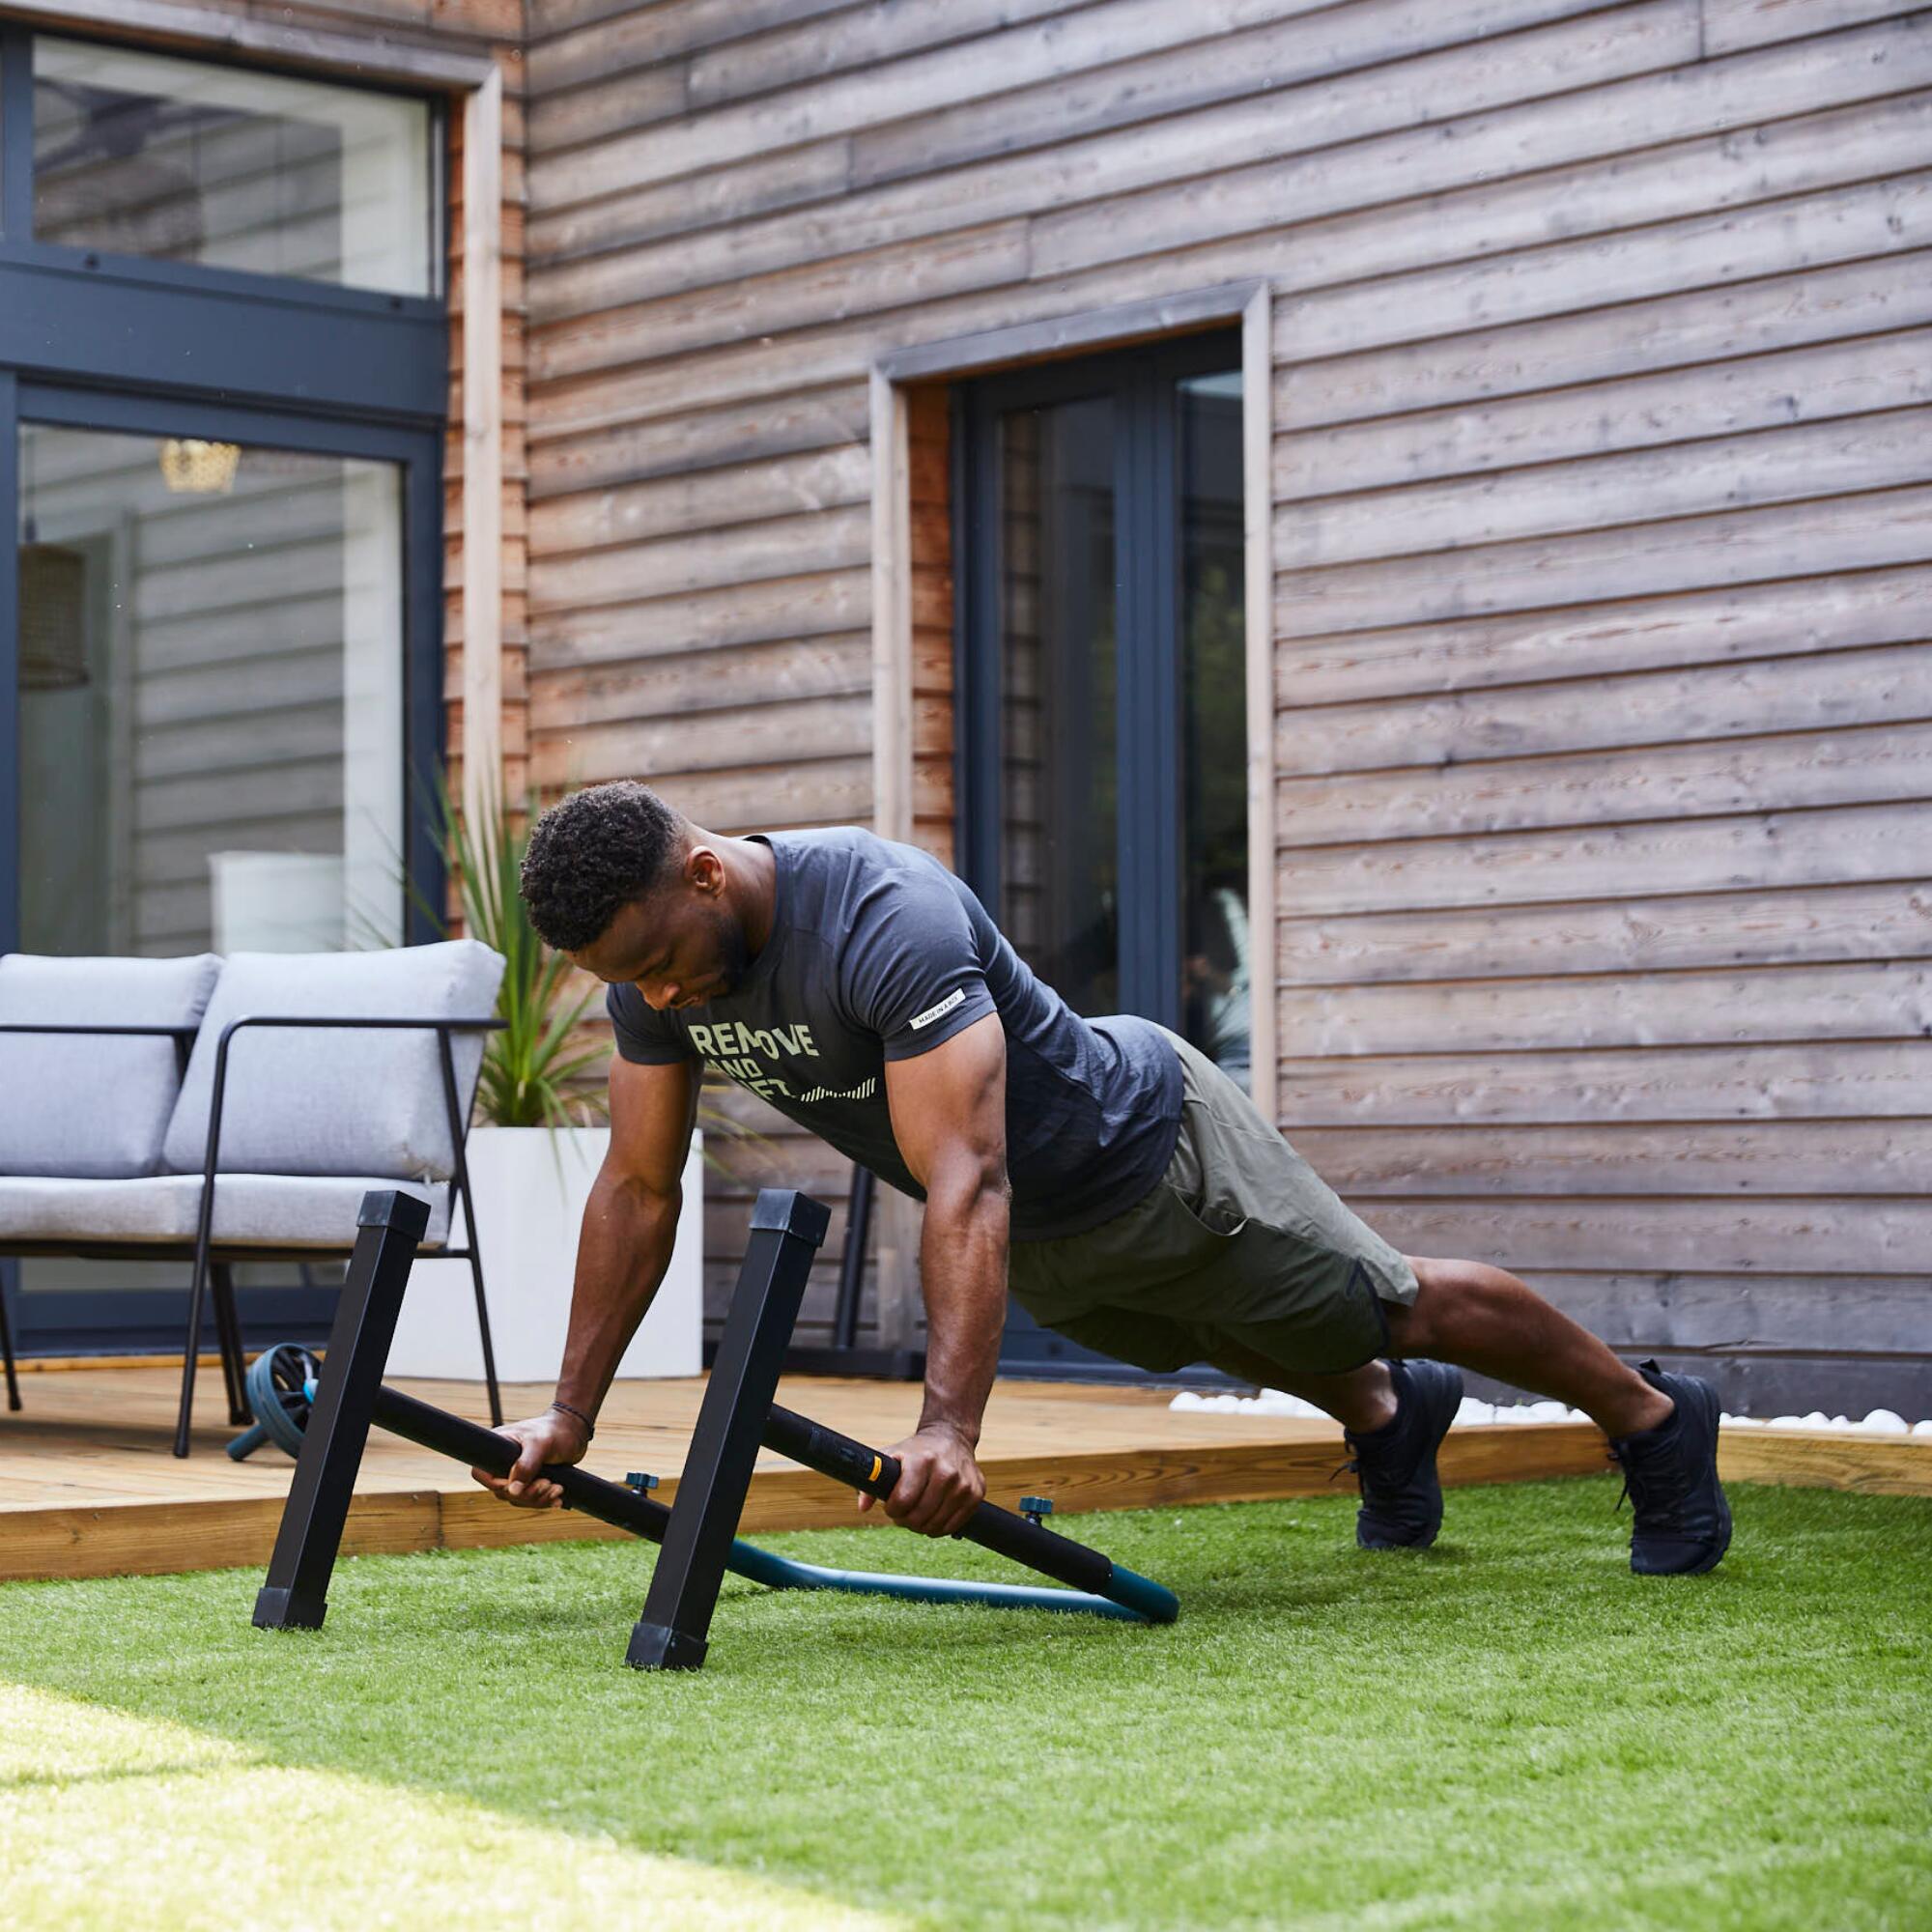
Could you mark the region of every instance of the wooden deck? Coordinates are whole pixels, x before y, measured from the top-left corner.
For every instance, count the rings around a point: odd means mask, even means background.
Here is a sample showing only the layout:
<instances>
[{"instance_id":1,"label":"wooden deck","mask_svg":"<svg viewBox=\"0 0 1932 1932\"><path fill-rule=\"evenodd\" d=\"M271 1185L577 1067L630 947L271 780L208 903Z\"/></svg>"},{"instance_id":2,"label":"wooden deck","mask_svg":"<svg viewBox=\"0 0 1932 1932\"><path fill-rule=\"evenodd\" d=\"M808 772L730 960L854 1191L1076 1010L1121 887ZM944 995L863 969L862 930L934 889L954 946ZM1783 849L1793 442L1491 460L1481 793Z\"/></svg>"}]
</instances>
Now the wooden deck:
<instances>
[{"instance_id":1,"label":"wooden deck","mask_svg":"<svg viewBox=\"0 0 1932 1932\"><path fill-rule=\"evenodd\" d=\"M22 1414L0 1413L0 1580L176 1572L266 1564L294 1463L270 1446L241 1465L227 1460L218 1371L204 1377L194 1456L183 1463L168 1454L178 1369L149 1364L27 1375ZM992 1498L1011 1506L1022 1493L1047 1493L1068 1511L1325 1494L1344 1454L1339 1428L1285 1418L1173 1411L1164 1393L1014 1381L996 1390L980 1449ZM514 1511L480 1491L458 1465L378 1431L372 1436L343 1546L348 1554L619 1536L577 1513ZM1932 1494L1932 1442L1749 1432L1726 1434L1725 1476ZM619 1384L607 1406L588 1467L611 1477L645 1468L663 1476L660 1498L671 1498L703 1385L696 1379ZM1462 1484L1605 1471L1604 1438L1591 1427L1557 1423L1456 1430L1443 1450L1443 1481ZM819 1378L784 1383L780 1399L864 1440L883 1444L908 1433L920 1394L913 1385ZM743 1522L752 1532L857 1522L851 1492L771 1454L761 1458ZM486 1413L477 1384L402 1381L412 1394L479 1419ZM549 1387L506 1388L512 1416L541 1408Z\"/></svg>"}]
</instances>

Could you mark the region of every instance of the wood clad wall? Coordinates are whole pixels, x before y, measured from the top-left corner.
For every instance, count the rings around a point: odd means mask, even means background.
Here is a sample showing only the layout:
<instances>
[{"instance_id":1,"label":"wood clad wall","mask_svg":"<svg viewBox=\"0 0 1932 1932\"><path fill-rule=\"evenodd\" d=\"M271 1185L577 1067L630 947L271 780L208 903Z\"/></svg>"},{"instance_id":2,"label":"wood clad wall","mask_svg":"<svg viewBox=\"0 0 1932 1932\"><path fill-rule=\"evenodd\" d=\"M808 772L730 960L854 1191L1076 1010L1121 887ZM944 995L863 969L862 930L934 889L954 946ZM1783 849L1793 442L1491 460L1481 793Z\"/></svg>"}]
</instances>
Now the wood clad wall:
<instances>
[{"instance_id":1,"label":"wood clad wall","mask_svg":"<svg viewBox=\"0 0 1932 1932\"><path fill-rule=\"evenodd\" d=\"M1716 1360L1732 1405L1932 1406L1927 1313L1929 796L1927 343L1932 340L1932 14L1875 0L557 0L534 11L528 57L529 770L547 790L639 776L721 831L863 820L871 813L867 369L885 351L1257 276L1273 286L1283 1119L1299 1145L1398 1241L1511 1264L1622 1347ZM944 827L945 683L935 402L915 412L922 833ZM775 1129L763 1165L809 1183L824 1151ZM725 1280L746 1197L724 1194L709 1218L714 1271Z\"/></svg>"}]
</instances>

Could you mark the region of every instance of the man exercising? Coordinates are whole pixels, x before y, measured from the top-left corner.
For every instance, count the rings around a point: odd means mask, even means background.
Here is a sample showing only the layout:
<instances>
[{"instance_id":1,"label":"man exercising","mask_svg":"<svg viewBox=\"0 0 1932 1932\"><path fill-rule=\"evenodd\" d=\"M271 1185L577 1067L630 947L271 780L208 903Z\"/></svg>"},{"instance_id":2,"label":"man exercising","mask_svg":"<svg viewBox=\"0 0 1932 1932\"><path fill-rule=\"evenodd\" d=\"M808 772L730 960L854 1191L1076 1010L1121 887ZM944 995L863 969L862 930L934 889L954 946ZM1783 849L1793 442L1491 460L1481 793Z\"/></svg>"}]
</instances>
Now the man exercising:
<instances>
[{"instance_id":1,"label":"man exercising","mask_svg":"<svg viewBox=\"0 0 1932 1932\"><path fill-rule=\"evenodd\" d=\"M1221 1069L1178 1036L1136 1016L1083 1019L1034 976L965 885L926 854L856 828L723 838L693 825L643 784L620 781L568 796L533 827L521 883L534 926L548 943L604 980L619 1054L611 1065L611 1147L586 1205L558 1397L547 1412L505 1429L523 1449L508 1478L473 1471L484 1487L522 1507L561 1502L541 1465L580 1461L615 1368L669 1264L702 1070L717 1068L924 1206L920 1265L928 1326L923 1405L917 1432L893 1449L903 1473L884 1508L904 1526L940 1537L959 1528L985 1492L975 1455L1010 1291L1042 1325L1142 1368L1169 1374L1198 1360L1314 1402L1342 1424L1361 1493L1356 1541L1366 1548L1429 1546L1440 1525L1436 1451L1463 1395L1458 1364L1584 1409L1604 1428L1634 1505L1632 1569L1641 1574L1707 1572L1725 1553L1731 1520L1716 1472L1718 1399L1705 1380L1631 1366L1500 1267L1402 1255L1349 1211Z\"/></svg>"}]
</instances>

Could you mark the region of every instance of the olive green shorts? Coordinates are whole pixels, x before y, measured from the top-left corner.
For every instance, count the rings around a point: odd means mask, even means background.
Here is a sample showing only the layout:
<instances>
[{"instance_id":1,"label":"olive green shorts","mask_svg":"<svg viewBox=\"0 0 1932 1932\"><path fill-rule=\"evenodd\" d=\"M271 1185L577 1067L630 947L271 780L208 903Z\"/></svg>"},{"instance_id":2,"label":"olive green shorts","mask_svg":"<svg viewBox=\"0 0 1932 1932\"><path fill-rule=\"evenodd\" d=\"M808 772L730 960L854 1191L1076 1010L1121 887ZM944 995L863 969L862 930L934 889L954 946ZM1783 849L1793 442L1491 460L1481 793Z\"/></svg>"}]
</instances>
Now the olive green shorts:
<instances>
[{"instance_id":1,"label":"olive green shorts","mask_svg":"<svg viewBox=\"0 0 1932 1932\"><path fill-rule=\"evenodd\" d=\"M1098 1227L1065 1237L1011 1244L1009 1286L1036 1321L1082 1345L1148 1370L1168 1373L1236 1349L1302 1374L1341 1373L1390 1351L1383 1301L1413 1303L1419 1284L1406 1260L1352 1213L1256 1109L1243 1088L1187 1042L1169 1034L1181 1063L1184 1106L1176 1147L1165 1175L1140 1202Z\"/></svg>"}]
</instances>

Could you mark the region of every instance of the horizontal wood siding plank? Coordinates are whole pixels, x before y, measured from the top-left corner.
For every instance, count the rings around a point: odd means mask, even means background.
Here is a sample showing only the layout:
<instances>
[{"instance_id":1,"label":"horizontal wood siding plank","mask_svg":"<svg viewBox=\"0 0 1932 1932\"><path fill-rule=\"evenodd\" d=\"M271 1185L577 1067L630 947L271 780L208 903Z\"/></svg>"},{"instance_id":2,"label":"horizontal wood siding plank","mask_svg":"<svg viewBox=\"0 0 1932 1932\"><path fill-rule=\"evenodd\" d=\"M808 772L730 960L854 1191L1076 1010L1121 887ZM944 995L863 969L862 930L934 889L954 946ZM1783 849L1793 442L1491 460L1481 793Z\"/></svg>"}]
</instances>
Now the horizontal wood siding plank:
<instances>
[{"instance_id":1,"label":"horizontal wood siding plank","mask_svg":"<svg viewBox=\"0 0 1932 1932\"><path fill-rule=\"evenodd\" d=\"M1434 555L1282 573L1277 579L1276 633L1287 638L1586 604L1592 597L1663 594L1932 561L1932 490L1908 488L1497 545L1466 547L1451 559Z\"/></svg>"},{"instance_id":2,"label":"horizontal wood siding plank","mask_svg":"<svg viewBox=\"0 0 1932 1932\"><path fill-rule=\"evenodd\" d=\"M1932 971L1923 960L1863 964L1756 967L1745 972L1645 973L1590 977L1283 989L1279 997L1280 1036L1287 1049L1302 1057L1660 1046L1892 1038L1913 1042L1911 1051L1932 1059Z\"/></svg>"},{"instance_id":3,"label":"horizontal wood siding plank","mask_svg":"<svg viewBox=\"0 0 1932 1932\"><path fill-rule=\"evenodd\" d=\"M637 780L657 787L690 818L716 832L730 835L813 825L836 825L869 821L873 803L871 755L787 760L774 765L748 764L719 771L688 771L679 763L659 769L639 768L626 755L631 748L621 733L609 736L533 735L530 747L530 779L546 795L619 779Z\"/></svg>"},{"instance_id":4,"label":"horizontal wood siding plank","mask_svg":"<svg viewBox=\"0 0 1932 1932\"><path fill-rule=\"evenodd\" d=\"M1463 406L1474 412L1506 398L1537 398L1530 408L1562 411L1561 389L1611 399L1625 392L1587 387L1645 374L1705 368L1710 381L1735 392L1739 378L1716 364L1899 330L1932 322L1932 256L1920 250L1612 304L1613 327L1601 308L1460 333L1445 338L1285 363L1276 372L1272 407L1276 432L1287 437L1331 425L1348 425L1342 436L1368 439L1375 418ZM1463 444L1481 462L1499 441L1505 451L1533 427L1530 415L1507 412L1494 415L1495 435ZM1705 391L1680 399L1707 408Z\"/></svg>"},{"instance_id":5,"label":"horizontal wood siding plank","mask_svg":"<svg viewBox=\"0 0 1932 1932\"><path fill-rule=\"evenodd\" d=\"M1931 869L1923 828L1932 822L1932 805L1921 804L1913 811L1894 805L1743 815L1652 825L1636 824L1285 850L1278 868L1280 905L1287 914L1309 914L1545 902L1694 892L1706 893L1920 877Z\"/></svg>"},{"instance_id":6,"label":"horizontal wood siding plank","mask_svg":"<svg viewBox=\"0 0 1932 1932\"><path fill-rule=\"evenodd\" d=\"M1347 1200L1371 1200L1379 1196L1829 1196L1840 1198L1923 1195L1932 1166L1932 1121L1807 1121L1596 1124L1592 1123L1412 1127L1301 1127L1291 1122L1288 1137L1324 1180ZM1932 1288L1916 1290L1921 1343L1932 1335Z\"/></svg>"},{"instance_id":7,"label":"horizontal wood siding plank","mask_svg":"<svg viewBox=\"0 0 1932 1932\"><path fill-rule=\"evenodd\" d=\"M1409 909L1355 916L1295 916L1292 901L1279 929L1277 968L1282 985L1364 985L1414 980L1879 959L1932 958L1932 887L1919 878L1869 884L1828 884L1814 888L1735 892L1493 907L1477 912Z\"/></svg>"},{"instance_id":8,"label":"horizontal wood siding plank","mask_svg":"<svg viewBox=\"0 0 1932 1932\"><path fill-rule=\"evenodd\" d=\"M748 583L731 582L715 589L627 604L558 610L531 621L532 668L539 675L556 668L624 661L641 657L849 632L862 628L869 621L870 582L867 568L848 569Z\"/></svg>"},{"instance_id":9,"label":"horizontal wood siding plank","mask_svg":"<svg viewBox=\"0 0 1932 1932\"><path fill-rule=\"evenodd\" d=\"M1474 479L1453 478L1344 497L1285 503L1276 512L1274 541L1278 569L1314 569L1630 525L1915 485L1932 479L1932 411L1904 409L1880 413L1541 464Z\"/></svg>"},{"instance_id":10,"label":"horizontal wood siding plank","mask_svg":"<svg viewBox=\"0 0 1932 1932\"><path fill-rule=\"evenodd\" d=\"M1284 1058L1283 1118L1302 1125L1371 1125L1530 1124L1822 1119L1922 1119L1932 1114L1932 1042L1906 1049L1889 1041L1529 1052L1483 1055L1394 1055L1346 1059ZM1705 1267L1735 1265L1706 1258Z\"/></svg>"},{"instance_id":11,"label":"horizontal wood siding plank","mask_svg":"<svg viewBox=\"0 0 1932 1932\"><path fill-rule=\"evenodd\" d=\"M1283 708L1459 691L1555 678L1576 678L1846 649L1925 639L1932 597L1932 569L1905 568L1810 577L1582 606L1281 640L1276 650L1276 696Z\"/></svg>"},{"instance_id":12,"label":"horizontal wood siding plank","mask_svg":"<svg viewBox=\"0 0 1932 1932\"><path fill-rule=\"evenodd\" d=\"M1706 54L1714 57L1742 48L1798 37L1829 34L1874 20L1910 14L1922 5L1922 0L1703 0Z\"/></svg>"},{"instance_id":13,"label":"horizontal wood siding plank","mask_svg":"<svg viewBox=\"0 0 1932 1932\"><path fill-rule=\"evenodd\" d=\"M1576 757L1543 757L1444 766L1435 770L1284 781L1277 792L1277 824L1284 841L1294 846L1472 834L1563 825L1665 819L1904 799L1932 800L1932 725L1920 724L1734 740L1718 746L1659 744ZM1317 711L1289 720L1319 735L1322 715Z\"/></svg>"},{"instance_id":14,"label":"horizontal wood siding plank","mask_svg":"<svg viewBox=\"0 0 1932 1932\"><path fill-rule=\"evenodd\" d=\"M869 561L869 509L863 505L705 531L567 558L541 558L530 566L529 599L532 620L554 609L663 597L709 587L857 567Z\"/></svg>"},{"instance_id":15,"label":"horizontal wood siding plank","mask_svg":"<svg viewBox=\"0 0 1932 1932\"><path fill-rule=\"evenodd\" d=\"M870 753L871 695L868 688L855 694L657 717L622 713L609 723L579 723L567 727L568 742L596 769L650 780L652 772L674 769L683 777L729 772L743 766L776 766L801 747L809 747L815 761L847 758Z\"/></svg>"},{"instance_id":16,"label":"horizontal wood siding plank","mask_svg":"<svg viewBox=\"0 0 1932 1932\"><path fill-rule=\"evenodd\" d=\"M549 556L838 508L867 500L869 495L869 454L862 443L828 451L816 451L754 466L737 466L552 498L539 503L531 513L531 538Z\"/></svg>"},{"instance_id":17,"label":"horizontal wood siding plank","mask_svg":"<svg viewBox=\"0 0 1932 1932\"><path fill-rule=\"evenodd\" d=\"M939 45L951 44L1078 9L1096 0L948 0L938 8L923 0L885 0L845 16L833 25L814 21L774 30L719 48L694 53L689 64L692 107L712 107L748 97L800 86L834 73L876 66Z\"/></svg>"},{"instance_id":18,"label":"horizontal wood siding plank","mask_svg":"<svg viewBox=\"0 0 1932 1932\"><path fill-rule=\"evenodd\" d=\"M607 430L533 444L528 464L531 501L582 489L607 487L865 442L868 432L867 390L862 384L839 385L691 413L614 425Z\"/></svg>"},{"instance_id":19,"label":"horizontal wood siding plank","mask_svg":"<svg viewBox=\"0 0 1932 1932\"><path fill-rule=\"evenodd\" d=\"M582 202L568 202L531 217L526 230L528 252L545 272L531 279L530 297L532 316L589 306L561 266L582 257L604 257L605 273L619 278L632 252L651 253L647 244L670 236L701 237L713 229L744 224L754 217L842 193L850 179L850 142L842 137L676 180Z\"/></svg>"},{"instance_id":20,"label":"horizontal wood siding plank","mask_svg":"<svg viewBox=\"0 0 1932 1932\"><path fill-rule=\"evenodd\" d=\"M737 38L850 10L856 0L669 0L669 4L639 4L639 0L543 0L540 8L530 10L527 77L530 94L539 98L594 81L611 72L652 66Z\"/></svg>"},{"instance_id":21,"label":"horizontal wood siding plank","mask_svg":"<svg viewBox=\"0 0 1932 1932\"><path fill-rule=\"evenodd\" d=\"M602 137L616 135L682 116L688 109L687 71L681 63L628 70L622 73L565 94L538 94L531 101L527 115L526 163L533 177L542 175L545 157Z\"/></svg>"},{"instance_id":22,"label":"horizontal wood siding plank","mask_svg":"<svg viewBox=\"0 0 1932 1932\"><path fill-rule=\"evenodd\" d=\"M1836 727L1932 718L1932 651L1918 641L1804 657L1793 656L1599 677L1584 683L1570 680L1283 711L1278 720L1276 760L1283 777L1445 765L1634 745L1684 748L1712 740L1782 731L1819 733ZM1757 804L1771 806L1780 802L1769 791Z\"/></svg>"},{"instance_id":23,"label":"horizontal wood siding plank","mask_svg":"<svg viewBox=\"0 0 1932 1932\"><path fill-rule=\"evenodd\" d=\"M1447 478L1466 478L1598 456L1699 440L1698 461L1733 447L1746 457L1741 469L1755 469L1746 435L1932 403L1932 331L1918 328L1707 365L1523 396L1482 407L1464 406L1278 439L1275 461L1275 497L1282 503L1340 497ZM1922 298L1932 314L1932 292Z\"/></svg>"},{"instance_id":24,"label":"horizontal wood siding plank","mask_svg":"<svg viewBox=\"0 0 1932 1932\"><path fill-rule=\"evenodd\" d=\"M747 707L871 692L870 634L851 633L723 649L713 647L582 669L554 670L539 680L530 696L530 725L535 730L570 730L581 726L638 719L663 720L713 712L737 713Z\"/></svg>"},{"instance_id":25,"label":"horizontal wood siding plank","mask_svg":"<svg viewBox=\"0 0 1932 1932\"><path fill-rule=\"evenodd\" d=\"M1554 1303L1604 1335L1678 1350L1843 1353L1850 1332L1870 1350L1925 1355L1929 1298L1926 1284L1908 1275L1849 1279L1842 1272L1794 1276L1610 1272L1541 1273L1535 1286Z\"/></svg>"},{"instance_id":26,"label":"horizontal wood siding plank","mask_svg":"<svg viewBox=\"0 0 1932 1932\"><path fill-rule=\"evenodd\" d=\"M1407 1253L1481 1257L1520 1274L1592 1268L1720 1272L1827 1273L1924 1276L1925 1243L1932 1238L1932 1200L1844 1201L1815 1198L1743 1202L1657 1199L1637 1212L1615 1201L1501 1201L1462 1203L1379 1200L1375 1210L1378 1231Z\"/></svg>"}]
</instances>

